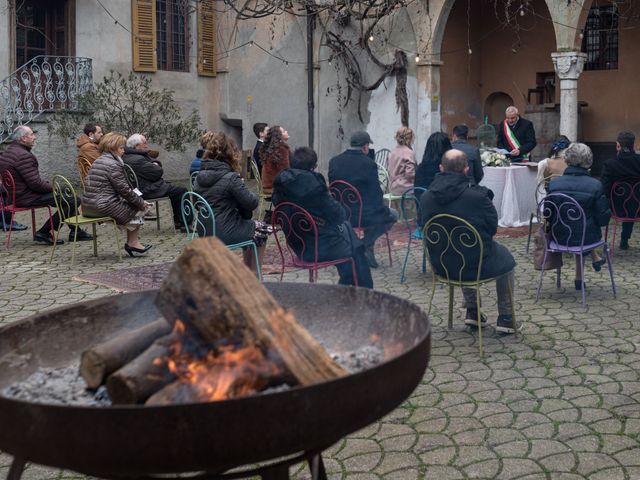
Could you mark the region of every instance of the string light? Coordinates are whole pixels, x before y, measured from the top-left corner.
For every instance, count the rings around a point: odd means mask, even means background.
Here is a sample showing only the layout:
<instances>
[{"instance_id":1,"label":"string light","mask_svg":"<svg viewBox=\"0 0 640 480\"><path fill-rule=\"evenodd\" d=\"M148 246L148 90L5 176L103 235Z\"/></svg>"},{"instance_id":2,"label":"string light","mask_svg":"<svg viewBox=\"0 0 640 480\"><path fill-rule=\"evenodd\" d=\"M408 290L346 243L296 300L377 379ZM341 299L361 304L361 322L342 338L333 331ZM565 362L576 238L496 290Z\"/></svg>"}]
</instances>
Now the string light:
<instances>
[{"instance_id":1,"label":"string light","mask_svg":"<svg viewBox=\"0 0 640 480\"><path fill-rule=\"evenodd\" d=\"M374 39L374 37L372 34L369 38L369 40L371 43Z\"/></svg>"},{"instance_id":2,"label":"string light","mask_svg":"<svg viewBox=\"0 0 640 480\"><path fill-rule=\"evenodd\" d=\"M472 50L470 47L468 50L468 54L471 55L472 54Z\"/></svg>"},{"instance_id":3,"label":"string light","mask_svg":"<svg viewBox=\"0 0 640 480\"><path fill-rule=\"evenodd\" d=\"M524 17L525 16L525 12L523 7L522 6L519 13L521 17Z\"/></svg>"},{"instance_id":4,"label":"string light","mask_svg":"<svg viewBox=\"0 0 640 480\"><path fill-rule=\"evenodd\" d=\"M415 61L417 63L419 63L420 59L420 58L419 54L416 54Z\"/></svg>"}]
</instances>

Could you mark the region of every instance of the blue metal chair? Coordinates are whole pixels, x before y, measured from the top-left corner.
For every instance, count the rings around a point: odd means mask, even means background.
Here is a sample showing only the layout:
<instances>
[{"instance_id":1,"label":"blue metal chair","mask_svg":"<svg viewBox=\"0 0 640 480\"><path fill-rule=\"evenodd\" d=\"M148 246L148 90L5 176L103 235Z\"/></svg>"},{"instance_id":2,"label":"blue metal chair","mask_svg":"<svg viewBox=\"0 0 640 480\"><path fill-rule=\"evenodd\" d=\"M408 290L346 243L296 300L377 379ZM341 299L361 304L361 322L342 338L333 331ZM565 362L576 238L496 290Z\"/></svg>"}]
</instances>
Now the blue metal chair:
<instances>
[{"instance_id":1,"label":"blue metal chair","mask_svg":"<svg viewBox=\"0 0 640 480\"><path fill-rule=\"evenodd\" d=\"M403 283L405 279L405 272L410 252L413 234L416 228L418 228L418 222L421 210L419 198L421 194L425 193L427 189L420 187L412 187L403 192L400 201L401 215L408 232L408 239L407 248L404 261L401 272L400 282ZM425 250L423 249L422 268L422 272L426 274L426 259ZM410 216L411 213L408 207L413 204L415 208L415 215L412 219ZM420 194L416 197L416 193ZM412 220L414 225L412 227Z\"/></svg>"},{"instance_id":2,"label":"blue metal chair","mask_svg":"<svg viewBox=\"0 0 640 480\"><path fill-rule=\"evenodd\" d=\"M578 256L580 261L580 270L582 297L582 303L586 307L586 296L584 282L584 255L597 248L603 247L603 253L606 258L611 280L614 299L616 295L616 290L611 259L607 242L604 238L595 243L584 245L587 221L585 212L576 200L570 196L562 193L552 193L545 196L538 205L538 224L545 226L545 250L542 265L546 264L548 254L553 252L568 253ZM540 277L536 297L536 303L539 299L545 270L541 269ZM556 285L560 289L560 268L556 268Z\"/></svg>"},{"instance_id":3,"label":"blue metal chair","mask_svg":"<svg viewBox=\"0 0 640 480\"><path fill-rule=\"evenodd\" d=\"M216 236L215 229L215 215L209 203L200 195L194 192L188 192L183 193L181 201L181 210L184 226L185 224L187 237L190 241L195 238L207 236ZM231 250L235 250L240 248L249 247L253 249L257 271L257 278L262 281L261 270L258 257L257 246L253 240L249 240L243 242L226 245Z\"/></svg>"}]
</instances>

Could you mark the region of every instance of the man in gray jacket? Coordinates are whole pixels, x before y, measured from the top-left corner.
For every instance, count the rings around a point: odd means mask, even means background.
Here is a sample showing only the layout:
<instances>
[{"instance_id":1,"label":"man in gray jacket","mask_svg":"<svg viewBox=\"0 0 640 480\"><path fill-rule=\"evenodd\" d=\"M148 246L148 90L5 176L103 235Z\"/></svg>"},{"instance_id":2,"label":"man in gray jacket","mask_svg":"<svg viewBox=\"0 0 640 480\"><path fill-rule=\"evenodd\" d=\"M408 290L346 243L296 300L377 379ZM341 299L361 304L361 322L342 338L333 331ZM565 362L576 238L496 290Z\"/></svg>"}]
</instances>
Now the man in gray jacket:
<instances>
[{"instance_id":1,"label":"man in gray jacket","mask_svg":"<svg viewBox=\"0 0 640 480\"><path fill-rule=\"evenodd\" d=\"M467 176L472 184L479 184L484 175L480 155L479 149L471 144L467 143L468 133L468 126L461 124L454 127L452 133L452 148L464 152L467 158L469 170Z\"/></svg>"}]
</instances>

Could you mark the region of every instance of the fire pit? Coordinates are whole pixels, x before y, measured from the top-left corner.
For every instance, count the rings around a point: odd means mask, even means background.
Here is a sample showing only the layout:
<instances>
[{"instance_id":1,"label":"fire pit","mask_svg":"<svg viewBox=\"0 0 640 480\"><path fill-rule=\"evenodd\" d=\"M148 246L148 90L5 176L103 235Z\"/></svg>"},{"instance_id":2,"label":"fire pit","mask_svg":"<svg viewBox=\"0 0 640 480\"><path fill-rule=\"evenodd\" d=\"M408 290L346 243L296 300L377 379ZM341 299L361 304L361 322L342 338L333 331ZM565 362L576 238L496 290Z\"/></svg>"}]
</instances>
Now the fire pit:
<instances>
[{"instance_id":1,"label":"fire pit","mask_svg":"<svg viewBox=\"0 0 640 480\"><path fill-rule=\"evenodd\" d=\"M366 426L395 408L411 393L422 377L428 363L430 348L430 327L426 315L415 305L392 296L369 290L323 285L273 283L265 286L285 308L293 308L297 318L330 353L356 350L376 335L385 349L385 361L375 367L331 381L283 391L217 402L153 407L144 406L83 407L33 403L0 397L0 449L15 457L7 479L19 480L26 461L67 469L102 478L150 478L154 474L189 472L208 472L193 478L240 478L225 472L237 467L289 456L288 460L254 472L264 479L288 479L288 464L309 458L314 478L326 478L319 453L346 435ZM0 390L29 376L40 367L62 367L72 364L87 346L109 338L121 331L146 324L157 319L159 314L154 303L157 291L150 291L103 298L43 313L0 329Z\"/></svg>"}]
</instances>

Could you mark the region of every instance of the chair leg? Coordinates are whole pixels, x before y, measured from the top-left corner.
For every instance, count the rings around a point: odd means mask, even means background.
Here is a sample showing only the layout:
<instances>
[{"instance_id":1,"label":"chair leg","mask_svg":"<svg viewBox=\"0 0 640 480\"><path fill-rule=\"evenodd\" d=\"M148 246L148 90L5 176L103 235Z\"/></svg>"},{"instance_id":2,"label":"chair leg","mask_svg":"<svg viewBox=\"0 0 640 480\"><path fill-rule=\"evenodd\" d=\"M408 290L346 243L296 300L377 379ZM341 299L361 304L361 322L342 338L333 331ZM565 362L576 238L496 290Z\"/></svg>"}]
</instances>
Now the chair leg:
<instances>
[{"instance_id":1,"label":"chair leg","mask_svg":"<svg viewBox=\"0 0 640 480\"><path fill-rule=\"evenodd\" d=\"M391 250L390 239L388 233L389 232L385 232L388 250L389 262L390 260L390 266L392 266L392 254Z\"/></svg>"},{"instance_id":2,"label":"chair leg","mask_svg":"<svg viewBox=\"0 0 640 480\"><path fill-rule=\"evenodd\" d=\"M97 257L98 256L97 251L97 232L96 223L92 223L93 246L93 252L94 257Z\"/></svg>"},{"instance_id":3,"label":"chair leg","mask_svg":"<svg viewBox=\"0 0 640 480\"><path fill-rule=\"evenodd\" d=\"M357 271L355 261L352 256L351 260L352 272L352 273L354 281L354 286L358 287L359 286L358 282Z\"/></svg>"},{"instance_id":4,"label":"chair leg","mask_svg":"<svg viewBox=\"0 0 640 480\"><path fill-rule=\"evenodd\" d=\"M511 283L512 282L508 282L508 287L510 303L511 307L512 319L512 325L514 330L514 334L517 339L518 332L516 320L515 306L514 302L513 289Z\"/></svg>"},{"instance_id":5,"label":"chair leg","mask_svg":"<svg viewBox=\"0 0 640 480\"><path fill-rule=\"evenodd\" d=\"M480 293L478 283L475 287L476 293L476 300L477 322L478 332L479 354L482 359L484 357L483 346L482 332L481 317Z\"/></svg>"},{"instance_id":6,"label":"chair leg","mask_svg":"<svg viewBox=\"0 0 640 480\"><path fill-rule=\"evenodd\" d=\"M61 222L57 230L58 231L54 231L54 237L51 255L50 258L50 262L48 263L52 263L53 258L55 253L57 240L59 236L59 232L62 227L63 223Z\"/></svg>"},{"instance_id":7,"label":"chair leg","mask_svg":"<svg viewBox=\"0 0 640 480\"><path fill-rule=\"evenodd\" d=\"M610 275L612 285L613 295L615 299L617 294L615 283L612 263L611 258L612 256L609 251L608 246L606 243L604 246L603 252L605 255L607 259L608 268Z\"/></svg>"},{"instance_id":8,"label":"chair leg","mask_svg":"<svg viewBox=\"0 0 640 480\"><path fill-rule=\"evenodd\" d=\"M435 294L436 284L436 280L435 275L433 275L432 280L432 289L430 298L429 303L429 308L427 314L429 317L432 308L434 296Z\"/></svg>"},{"instance_id":9,"label":"chair leg","mask_svg":"<svg viewBox=\"0 0 640 480\"><path fill-rule=\"evenodd\" d=\"M613 236L611 246L611 257L613 258L615 254L616 233L617 227L617 222L614 221L613 230Z\"/></svg>"},{"instance_id":10,"label":"chair leg","mask_svg":"<svg viewBox=\"0 0 640 480\"><path fill-rule=\"evenodd\" d=\"M532 214L531 212L530 217L528 229L528 236L527 240L526 253L529 253L531 237L532 233L532 224L534 216L533 212Z\"/></svg>"},{"instance_id":11,"label":"chair leg","mask_svg":"<svg viewBox=\"0 0 640 480\"><path fill-rule=\"evenodd\" d=\"M258 280L262 282L261 266L260 266L258 253L257 248L257 244L253 243L252 247L254 255L256 268L257 272L256 272Z\"/></svg>"},{"instance_id":12,"label":"chair leg","mask_svg":"<svg viewBox=\"0 0 640 480\"><path fill-rule=\"evenodd\" d=\"M451 329L453 326L453 309L454 291L454 287L451 285L449 285L449 294L448 315L448 327Z\"/></svg>"},{"instance_id":13,"label":"chair leg","mask_svg":"<svg viewBox=\"0 0 640 480\"><path fill-rule=\"evenodd\" d=\"M157 229L159 232L160 228L160 217L159 206L159 202L155 200L156 219Z\"/></svg>"},{"instance_id":14,"label":"chair leg","mask_svg":"<svg viewBox=\"0 0 640 480\"><path fill-rule=\"evenodd\" d=\"M586 308L586 295L585 291L584 270L584 259L582 253L578 254L578 255L580 263L579 265L581 284L582 302L584 307L585 305Z\"/></svg>"},{"instance_id":15,"label":"chair leg","mask_svg":"<svg viewBox=\"0 0 640 480\"><path fill-rule=\"evenodd\" d=\"M77 240L78 225L76 225L74 229L73 243L72 248L72 259L71 264L73 267L75 260L75 254L76 250Z\"/></svg>"},{"instance_id":16,"label":"chair leg","mask_svg":"<svg viewBox=\"0 0 640 480\"><path fill-rule=\"evenodd\" d=\"M561 268L560 266L556 268L556 285L557 289L560 289L561 287Z\"/></svg>"},{"instance_id":17,"label":"chair leg","mask_svg":"<svg viewBox=\"0 0 640 480\"><path fill-rule=\"evenodd\" d=\"M401 272L400 284L404 283L405 277L405 272L409 256L411 245L411 239L412 233L410 227L409 230L409 239L405 256Z\"/></svg>"},{"instance_id":18,"label":"chair leg","mask_svg":"<svg viewBox=\"0 0 640 480\"><path fill-rule=\"evenodd\" d=\"M117 224L114 220L113 222L114 230L114 234L116 241L116 246L117 252L116 252L118 256L120 261L122 260L122 255L120 246L119 233L118 229Z\"/></svg>"},{"instance_id":19,"label":"chair leg","mask_svg":"<svg viewBox=\"0 0 640 480\"><path fill-rule=\"evenodd\" d=\"M539 284L537 289L535 302L536 304L539 300L542 284L543 282L544 268L541 268L539 280ZM543 265L543 267L546 262L546 251L545 254L542 265Z\"/></svg>"},{"instance_id":20,"label":"chair leg","mask_svg":"<svg viewBox=\"0 0 640 480\"><path fill-rule=\"evenodd\" d=\"M15 213L12 209L10 220L8 234L7 238L6 247L8 249L10 248L10 244L12 229L14 218ZM35 215L33 215L32 226L32 230L34 236L35 234Z\"/></svg>"}]
</instances>

